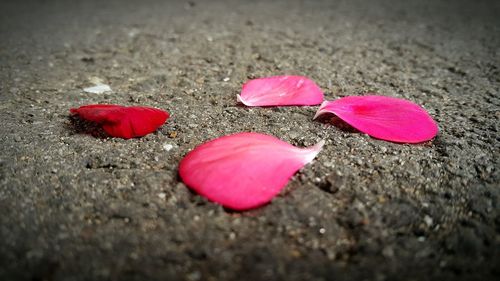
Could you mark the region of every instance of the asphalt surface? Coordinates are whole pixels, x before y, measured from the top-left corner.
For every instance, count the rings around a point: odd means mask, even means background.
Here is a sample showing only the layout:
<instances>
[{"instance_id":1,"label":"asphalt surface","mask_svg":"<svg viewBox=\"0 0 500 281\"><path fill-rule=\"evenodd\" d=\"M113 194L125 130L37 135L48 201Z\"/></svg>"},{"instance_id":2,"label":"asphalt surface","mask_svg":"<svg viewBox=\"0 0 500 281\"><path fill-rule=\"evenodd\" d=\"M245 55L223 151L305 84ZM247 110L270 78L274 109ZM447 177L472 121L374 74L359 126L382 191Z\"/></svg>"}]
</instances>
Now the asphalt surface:
<instances>
[{"instance_id":1,"label":"asphalt surface","mask_svg":"<svg viewBox=\"0 0 500 281\"><path fill-rule=\"evenodd\" d=\"M6 1L0 1L0 240L0 280L500 280L499 136L500 100L500 1L325 1ZM317 159L294 176L283 192L267 206L248 212L231 212L189 191L178 177L177 164L187 152L205 141L242 130L270 134L298 146L308 146L323 139L327 142ZM328 100L371 92L408 99L425 107L438 123L441 131L433 141L415 145L396 144L371 138L330 117L313 122L315 107L247 108L236 103L236 95L248 78L294 73L312 78L323 90ZM69 116L69 108L94 103L154 106L171 112L171 117L159 131L143 138L127 140L106 138L97 128ZM111 86L112 92L97 94L82 91L100 81Z\"/></svg>"}]
</instances>

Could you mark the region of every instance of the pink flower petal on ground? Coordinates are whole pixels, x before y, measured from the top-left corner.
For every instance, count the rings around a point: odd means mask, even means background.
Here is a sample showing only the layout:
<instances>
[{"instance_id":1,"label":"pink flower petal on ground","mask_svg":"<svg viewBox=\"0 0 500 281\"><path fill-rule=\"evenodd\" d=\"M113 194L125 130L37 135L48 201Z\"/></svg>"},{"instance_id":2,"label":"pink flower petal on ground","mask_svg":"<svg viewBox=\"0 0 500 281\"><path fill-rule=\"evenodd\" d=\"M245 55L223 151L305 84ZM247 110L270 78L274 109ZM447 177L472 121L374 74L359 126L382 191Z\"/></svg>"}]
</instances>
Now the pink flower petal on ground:
<instances>
[{"instance_id":1,"label":"pink flower petal on ground","mask_svg":"<svg viewBox=\"0 0 500 281\"><path fill-rule=\"evenodd\" d=\"M79 116L80 118L100 124L106 133L113 137L117 137L126 139L144 136L157 130L159 127L165 123L169 116L168 112L159 109L148 107L143 107L133 106L129 107L117 105L97 104L93 104L70 109L71 113Z\"/></svg>"},{"instance_id":2,"label":"pink flower petal on ground","mask_svg":"<svg viewBox=\"0 0 500 281\"><path fill-rule=\"evenodd\" d=\"M186 155L180 163L179 174L186 185L201 195L228 208L235 210L245 210L258 207L271 201L283 188L294 174L305 165L313 160L323 146L323 141L313 146L305 148L299 148L272 136L255 133L238 133L212 140L197 147Z\"/></svg>"},{"instance_id":3,"label":"pink flower petal on ground","mask_svg":"<svg viewBox=\"0 0 500 281\"><path fill-rule=\"evenodd\" d=\"M273 77L262 78L251 80L244 84L240 95L237 95L237 100L247 106L274 106L297 105L318 105L324 100L323 93L319 87L311 80L305 77L299 76L275 76Z\"/></svg>"},{"instance_id":4,"label":"pink flower petal on ground","mask_svg":"<svg viewBox=\"0 0 500 281\"><path fill-rule=\"evenodd\" d=\"M437 134L439 129L436 123L432 118L423 108L416 104L407 100L397 98L382 96L371 95L369 96L352 96L346 97L333 101L324 101L313 119L325 113L332 113L336 115L344 121L360 131L373 137L394 142L407 143L417 143L426 141L434 138Z\"/></svg>"}]
</instances>

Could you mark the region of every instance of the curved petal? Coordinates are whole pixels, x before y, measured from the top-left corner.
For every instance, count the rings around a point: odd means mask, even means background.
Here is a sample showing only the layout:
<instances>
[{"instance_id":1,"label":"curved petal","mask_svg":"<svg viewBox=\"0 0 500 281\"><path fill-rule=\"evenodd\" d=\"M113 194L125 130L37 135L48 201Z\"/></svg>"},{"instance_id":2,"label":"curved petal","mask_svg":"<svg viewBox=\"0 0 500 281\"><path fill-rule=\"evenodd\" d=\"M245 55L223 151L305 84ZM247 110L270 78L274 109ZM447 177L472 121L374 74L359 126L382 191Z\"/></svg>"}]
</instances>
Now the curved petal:
<instances>
[{"instance_id":1,"label":"curved petal","mask_svg":"<svg viewBox=\"0 0 500 281\"><path fill-rule=\"evenodd\" d=\"M237 100L247 106L267 106L300 105L319 105L323 100L323 93L319 87L311 80L302 76L276 76L272 77L268 77L251 80L244 84L240 95L237 95Z\"/></svg>"},{"instance_id":2,"label":"curved petal","mask_svg":"<svg viewBox=\"0 0 500 281\"><path fill-rule=\"evenodd\" d=\"M416 104L407 100L397 98L382 96L371 95L367 96L352 96L346 97L333 101L326 101L322 103L314 118L326 113L333 113L356 129L373 137L394 142L407 143L417 143L429 140L435 137L439 130L437 124L432 118L423 108Z\"/></svg>"},{"instance_id":3,"label":"curved petal","mask_svg":"<svg viewBox=\"0 0 500 281\"><path fill-rule=\"evenodd\" d=\"M213 140L200 145L186 155L179 164L179 174L186 185L208 199L234 210L245 210L258 207L267 203L282 190L290 178L294 174L306 164L312 161L321 149L324 143L323 141L313 146L306 148L299 148L272 136L255 133L238 133Z\"/></svg>"},{"instance_id":4,"label":"curved petal","mask_svg":"<svg viewBox=\"0 0 500 281\"><path fill-rule=\"evenodd\" d=\"M113 137L117 137L126 139L143 136L153 132L166 122L169 116L167 112L159 109L148 107L135 107L137 106L128 107L117 105L95 104L70 109L70 112L77 115L83 119L101 124L106 133Z\"/></svg>"},{"instance_id":5,"label":"curved petal","mask_svg":"<svg viewBox=\"0 0 500 281\"><path fill-rule=\"evenodd\" d=\"M112 115L117 111L117 109L123 108L123 106L106 104L95 104L91 105L88 105L77 108L71 108L70 111L73 114L78 115L85 120L95 122L101 124L104 122L110 122L110 119L114 119Z\"/></svg>"}]
</instances>

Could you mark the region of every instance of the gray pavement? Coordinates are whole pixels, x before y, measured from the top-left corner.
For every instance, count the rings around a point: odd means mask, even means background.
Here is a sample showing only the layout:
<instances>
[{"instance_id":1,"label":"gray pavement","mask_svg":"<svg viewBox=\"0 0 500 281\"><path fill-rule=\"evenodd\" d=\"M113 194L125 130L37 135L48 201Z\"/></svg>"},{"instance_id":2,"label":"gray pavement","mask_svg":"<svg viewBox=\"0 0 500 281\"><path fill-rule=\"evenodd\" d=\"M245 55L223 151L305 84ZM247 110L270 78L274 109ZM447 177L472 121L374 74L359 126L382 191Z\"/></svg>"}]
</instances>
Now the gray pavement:
<instances>
[{"instance_id":1,"label":"gray pavement","mask_svg":"<svg viewBox=\"0 0 500 281\"><path fill-rule=\"evenodd\" d=\"M499 141L500 95L500 1L491 1L33 1L6 1L0 2L0 248L0 280L498 280L500 273ZM325 140L326 145L315 161L295 175L285 189L272 203L254 211L240 213L228 211L189 191L177 175L177 164L187 152L207 140L243 130L270 134L301 147ZM311 121L317 107L249 108L236 104L236 95L249 78L280 74L298 74L310 77L324 90L327 100L369 92L409 99L425 107L439 124L440 134L432 141L416 145L405 145L375 140L331 119ZM170 112L172 116L158 132L139 139L126 140L105 138L89 126L69 117L69 108L92 103L110 103L159 107ZM85 93L82 89L99 80L111 86L112 92L100 94Z\"/></svg>"}]
</instances>

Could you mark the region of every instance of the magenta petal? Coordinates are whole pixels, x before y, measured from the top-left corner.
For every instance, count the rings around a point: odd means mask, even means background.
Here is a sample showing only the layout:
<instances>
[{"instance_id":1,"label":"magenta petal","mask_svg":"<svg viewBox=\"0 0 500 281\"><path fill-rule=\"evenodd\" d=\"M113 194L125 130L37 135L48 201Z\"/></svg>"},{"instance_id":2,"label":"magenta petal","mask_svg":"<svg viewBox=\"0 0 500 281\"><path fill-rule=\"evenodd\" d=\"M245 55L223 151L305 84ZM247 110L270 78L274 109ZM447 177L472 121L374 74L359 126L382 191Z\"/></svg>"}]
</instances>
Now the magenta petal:
<instances>
[{"instance_id":1,"label":"magenta petal","mask_svg":"<svg viewBox=\"0 0 500 281\"><path fill-rule=\"evenodd\" d=\"M240 95L237 95L237 100L247 106L273 106L296 105L319 105L323 100L323 93L319 87L311 80L305 77L299 76L275 76L273 77L268 77L251 80L244 84Z\"/></svg>"},{"instance_id":2,"label":"magenta petal","mask_svg":"<svg viewBox=\"0 0 500 281\"><path fill-rule=\"evenodd\" d=\"M346 97L333 101L326 101L321 105L314 118L325 113L333 113L346 122L360 131L373 137L394 142L407 143L417 143L429 140L436 136L439 130L437 124L423 108L416 104L407 100L383 96L352 96Z\"/></svg>"},{"instance_id":3,"label":"magenta petal","mask_svg":"<svg viewBox=\"0 0 500 281\"><path fill-rule=\"evenodd\" d=\"M313 160L323 146L323 141L313 146L305 148L299 148L271 136L255 133L238 133L212 140L197 147L186 155L180 163L179 174L186 185L201 195L228 208L236 210L245 210L258 207L271 201L283 188L294 174L305 165Z\"/></svg>"}]
</instances>

